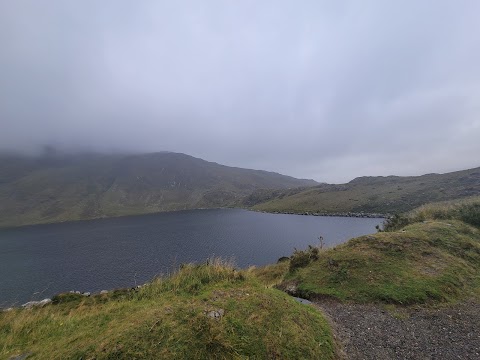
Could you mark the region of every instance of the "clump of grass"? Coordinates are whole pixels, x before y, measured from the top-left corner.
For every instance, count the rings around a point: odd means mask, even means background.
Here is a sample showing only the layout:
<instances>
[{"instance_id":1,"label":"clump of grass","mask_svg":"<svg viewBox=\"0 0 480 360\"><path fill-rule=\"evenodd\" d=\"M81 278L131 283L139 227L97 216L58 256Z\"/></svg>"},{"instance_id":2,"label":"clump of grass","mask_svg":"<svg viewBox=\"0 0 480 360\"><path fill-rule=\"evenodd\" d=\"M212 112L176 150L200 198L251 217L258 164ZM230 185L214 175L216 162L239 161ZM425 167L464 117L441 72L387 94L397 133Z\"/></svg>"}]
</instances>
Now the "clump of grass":
<instances>
[{"instance_id":1,"label":"clump of grass","mask_svg":"<svg viewBox=\"0 0 480 360\"><path fill-rule=\"evenodd\" d=\"M459 220L476 227L480 227L480 197L472 197L464 199L452 201L427 204L404 214L398 214L389 219L385 222L383 227L384 231L396 231L410 224L423 221L434 220Z\"/></svg>"},{"instance_id":2,"label":"clump of grass","mask_svg":"<svg viewBox=\"0 0 480 360\"><path fill-rule=\"evenodd\" d=\"M295 249L290 259L289 268L289 272L293 273L297 269L305 267L313 261L319 260L319 252L320 252L319 248L311 245L309 245L307 249L301 250Z\"/></svg>"},{"instance_id":3,"label":"clump of grass","mask_svg":"<svg viewBox=\"0 0 480 360\"><path fill-rule=\"evenodd\" d=\"M268 287L272 287L279 284L283 280L285 275L289 270L289 266L290 262L289 258L285 258L287 259L274 264L272 264L260 267L250 267L247 271L247 273L252 275L255 279L259 281L263 284Z\"/></svg>"},{"instance_id":4,"label":"clump of grass","mask_svg":"<svg viewBox=\"0 0 480 360\"><path fill-rule=\"evenodd\" d=\"M175 294L198 294L207 284L220 282L233 283L241 282L245 280L245 273L237 270L233 261L220 258L211 258L202 264L198 264L190 263L181 265L179 270L167 276L162 277L158 277L149 284L141 289L137 296L140 297L154 297L167 292L171 292Z\"/></svg>"},{"instance_id":5,"label":"clump of grass","mask_svg":"<svg viewBox=\"0 0 480 360\"><path fill-rule=\"evenodd\" d=\"M5 359L28 353L32 359L212 359L249 358L302 358L335 359L335 348L331 331L323 316L312 308L298 303L281 291L263 286L254 276L252 272L236 270L231 262L212 258L208 263L184 265L170 276L159 278L139 289L118 291L87 297L64 295L57 297L55 304L32 310L18 309L8 312L0 312L0 358ZM222 313L220 317L208 316L212 312Z\"/></svg>"},{"instance_id":6,"label":"clump of grass","mask_svg":"<svg viewBox=\"0 0 480 360\"><path fill-rule=\"evenodd\" d=\"M298 269L308 266L310 263L319 259L321 251L320 247L309 245L307 249L303 250L294 249L293 254L289 257L281 257L276 264L272 264L260 267L252 267L248 269L247 273L253 275L255 279L259 281L266 286L270 287L278 285L282 282L287 274L295 272Z\"/></svg>"}]
</instances>

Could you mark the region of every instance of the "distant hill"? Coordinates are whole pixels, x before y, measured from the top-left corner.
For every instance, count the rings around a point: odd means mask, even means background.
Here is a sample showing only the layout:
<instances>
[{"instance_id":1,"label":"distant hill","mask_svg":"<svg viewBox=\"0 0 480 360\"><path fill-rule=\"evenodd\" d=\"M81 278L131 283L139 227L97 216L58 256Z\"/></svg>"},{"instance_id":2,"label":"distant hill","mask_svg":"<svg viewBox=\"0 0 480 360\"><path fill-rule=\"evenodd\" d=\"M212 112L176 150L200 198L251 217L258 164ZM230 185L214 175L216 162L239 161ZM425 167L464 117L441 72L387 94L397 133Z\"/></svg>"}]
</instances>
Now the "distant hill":
<instances>
[{"instance_id":1,"label":"distant hill","mask_svg":"<svg viewBox=\"0 0 480 360\"><path fill-rule=\"evenodd\" d=\"M259 189L284 189L309 186L319 184L312 180L303 180L271 172L238 168L225 166L178 153L163 152L137 155L112 155L96 154L64 155L52 153L37 157L30 157L7 154L0 155L0 226L9 226L96 218L200 208L226 207L239 203L242 198Z\"/></svg>"},{"instance_id":2,"label":"distant hill","mask_svg":"<svg viewBox=\"0 0 480 360\"><path fill-rule=\"evenodd\" d=\"M477 195L480 195L480 168L441 174L429 174L421 176L402 177L398 176L376 177L359 177L346 184L337 185L321 184L312 188L268 191L264 190L254 192L243 200L243 205L260 211L302 213L306 212L323 213L346 213L351 212L380 213L384 214L389 213L405 212L426 203L456 199Z\"/></svg>"},{"instance_id":3,"label":"distant hill","mask_svg":"<svg viewBox=\"0 0 480 360\"><path fill-rule=\"evenodd\" d=\"M48 151L42 156L32 157L7 154L0 155L0 226L12 226L139 214L189 209L225 207L243 207L262 211L296 213L394 213L408 211L423 204L480 195L480 168L441 174L432 174L410 177L391 176L383 177L359 177L345 184L320 184L312 180L299 179L270 172L230 167L207 161L183 154L167 152L131 155L80 154L74 155L59 154L54 151Z\"/></svg>"}]
</instances>

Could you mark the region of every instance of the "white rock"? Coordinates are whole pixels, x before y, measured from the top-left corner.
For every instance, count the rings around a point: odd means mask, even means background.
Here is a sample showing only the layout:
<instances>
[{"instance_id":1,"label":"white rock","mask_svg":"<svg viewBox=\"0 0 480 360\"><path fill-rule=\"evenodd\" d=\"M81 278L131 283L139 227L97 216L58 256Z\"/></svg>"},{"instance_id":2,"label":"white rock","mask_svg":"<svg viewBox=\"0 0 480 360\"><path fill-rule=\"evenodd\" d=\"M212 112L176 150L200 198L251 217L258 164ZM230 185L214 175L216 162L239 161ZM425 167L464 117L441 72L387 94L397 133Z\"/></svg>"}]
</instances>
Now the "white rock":
<instances>
[{"instance_id":1,"label":"white rock","mask_svg":"<svg viewBox=\"0 0 480 360\"><path fill-rule=\"evenodd\" d=\"M52 300L47 298L40 301L34 301L28 302L22 305L23 308L30 309L34 307L42 307L52 302Z\"/></svg>"},{"instance_id":2,"label":"white rock","mask_svg":"<svg viewBox=\"0 0 480 360\"><path fill-rule=\"evenodd\" d=\"M217 319L217 320L224 316L224 310L222 309L216 309L218 310L205 311L205 315L210 318Z\"/></svg>"}]
</instances>

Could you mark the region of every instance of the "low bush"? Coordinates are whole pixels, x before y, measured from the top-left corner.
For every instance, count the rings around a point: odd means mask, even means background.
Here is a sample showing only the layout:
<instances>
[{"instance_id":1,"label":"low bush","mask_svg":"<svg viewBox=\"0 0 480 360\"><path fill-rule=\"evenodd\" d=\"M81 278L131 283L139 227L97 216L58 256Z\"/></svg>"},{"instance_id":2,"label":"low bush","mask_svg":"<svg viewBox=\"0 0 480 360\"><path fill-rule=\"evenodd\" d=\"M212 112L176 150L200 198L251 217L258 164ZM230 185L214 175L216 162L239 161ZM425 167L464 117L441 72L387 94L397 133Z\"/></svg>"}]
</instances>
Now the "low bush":
<instances>
[{"instance_id":1,"label":"low bush","mask_svg":"<svg viewBox=\"0 0 480 360\"><path fill-rule=\"evenodd\" d=\"M310 244L306 250L299 250L295 249L294 252L290 258L289 271L292 272L299 268L305 267L313 261L318 260L319 256L319 249L311 245Z\"/></svg>"}]
</instances>

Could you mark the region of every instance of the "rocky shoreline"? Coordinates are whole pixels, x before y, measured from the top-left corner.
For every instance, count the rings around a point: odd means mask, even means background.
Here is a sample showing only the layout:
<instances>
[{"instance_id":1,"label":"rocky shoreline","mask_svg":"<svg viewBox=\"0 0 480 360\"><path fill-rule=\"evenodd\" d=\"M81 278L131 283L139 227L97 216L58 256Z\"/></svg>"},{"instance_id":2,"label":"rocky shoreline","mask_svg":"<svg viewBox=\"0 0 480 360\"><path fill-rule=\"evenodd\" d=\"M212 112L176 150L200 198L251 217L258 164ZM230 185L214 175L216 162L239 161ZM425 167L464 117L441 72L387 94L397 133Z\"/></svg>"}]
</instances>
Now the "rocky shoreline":
<instances>
[{"instance_id":1,"label":"rocky shoreline","mask_svg":"<svg viewBox=\"0 0 480 360\"><path fill-rule=\"evenodd\" d=\"M272 211L256 210L252 210L254 211L263 213L280 214L298 215L313 216L318 216L339 217L343 217L366 218L378 218L387 219L393 216L390 214L372 213L358 212L334 213L320 212L314 212L306 211L302 212L286 211Z\"/></svg>"},{"instance_id":2,"label":"rocky shoreline","mask_svg":"<svg viewBox=\"0 0 480 360\"><path fill-rule=\"evenodd\" d=\"M99 296L107 294L118 290L123 291L136 291L147 284L142 285L138 285L132 288L117 289L111 290L103 290L97 293L86 292L74 291L73 290L65 293L61 293L56 295L51 298L46 298L42 300L34 301L30 301L19 306L12 306L4 309L0 308L0 312L7 312L22 308L27 309L40 308L45 306L54 302L56 296L67 295L65 294L70 294L87 297L94 296Z\"/></svg>"}]
</instances>

